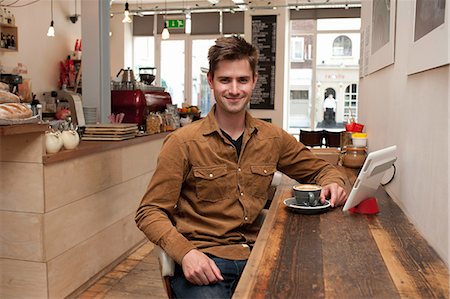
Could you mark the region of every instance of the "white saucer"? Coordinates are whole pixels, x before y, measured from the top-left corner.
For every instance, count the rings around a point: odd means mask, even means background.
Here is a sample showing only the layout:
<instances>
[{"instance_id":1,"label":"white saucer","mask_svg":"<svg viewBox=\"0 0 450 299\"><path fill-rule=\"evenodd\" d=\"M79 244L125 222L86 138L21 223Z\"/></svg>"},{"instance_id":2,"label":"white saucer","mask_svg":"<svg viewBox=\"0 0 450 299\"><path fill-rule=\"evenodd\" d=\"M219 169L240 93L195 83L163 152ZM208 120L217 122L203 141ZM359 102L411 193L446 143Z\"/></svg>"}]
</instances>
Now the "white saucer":
<instances>
[{"instance_id":1,"label":"white saucer","mask_svg":"<svg viewBox=\"0 0 450 299\"><path fill-rule=\"evenodd\" d=\"M292 211L299 213L308 214L314 214L321 213L327 210L331 207L329 200L326 200L324 204L319 206L309 207L311 206L303 206L296 203L295 197L291 197L284 200L283 202L285 205L287 207Z\"/></svg>"}]
</instances>

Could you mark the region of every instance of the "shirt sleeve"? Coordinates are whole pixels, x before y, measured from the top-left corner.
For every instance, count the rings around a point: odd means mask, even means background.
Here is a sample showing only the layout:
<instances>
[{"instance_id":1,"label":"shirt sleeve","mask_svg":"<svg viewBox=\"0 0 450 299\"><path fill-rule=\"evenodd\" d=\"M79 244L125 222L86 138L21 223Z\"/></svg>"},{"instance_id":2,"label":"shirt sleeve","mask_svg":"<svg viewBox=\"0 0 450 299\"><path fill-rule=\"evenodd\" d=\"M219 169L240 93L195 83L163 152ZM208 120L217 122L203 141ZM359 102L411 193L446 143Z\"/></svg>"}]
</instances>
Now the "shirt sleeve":
<instances>
[{"instance_id":1,"label":"shirt sleeve","mask_svg":"<svg viewBox=\"0 0 450 299\"><path fill-rule=\"evenodd\" d=\"M180 233L179 233L173 224L171 215L176 212L176 208L184 178L188 170L188 163L187 156L176 135L172 134L165 139L159 155L156 168L151 180L138 208L135 219L137 225L144 233L150 241L160 246L170 256L180 265L185 254L196 247Z\"/></svg>"},{"instance_id":2,"label":"shirt sleeve","mask_svg":"<svg viewBox=\"0 0 450 299\"><path fill-rule=\"evenodd\" d=\"M281 136L280 155L278 169L285 174L301 183L314 183L323 186L333 183L337 183L341 187L346 188L345 179L338 169L326 161L317 157L306 147L302 143L297 141L293 136L282 130Z\"/></svg>"}]
</instances>

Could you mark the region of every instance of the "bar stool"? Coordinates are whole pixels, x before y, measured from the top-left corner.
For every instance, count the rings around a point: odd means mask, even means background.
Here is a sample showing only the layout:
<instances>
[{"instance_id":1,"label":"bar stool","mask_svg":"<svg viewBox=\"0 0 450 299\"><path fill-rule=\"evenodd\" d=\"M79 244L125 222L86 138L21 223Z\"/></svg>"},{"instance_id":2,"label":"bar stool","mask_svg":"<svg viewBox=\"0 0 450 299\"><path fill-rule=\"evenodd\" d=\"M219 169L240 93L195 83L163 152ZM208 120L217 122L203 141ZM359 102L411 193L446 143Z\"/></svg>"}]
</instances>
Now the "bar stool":
<instances>
[{"instance_id":1,"label":"bar stool","mask_svg":"<svg viewBox=\"0 0 450 299\"><path fill-rule=\"evenodd\" d=\"M323 143L323 130L317 131L311 131L301 130L300 128L300 134L299 141L302 143L306 146L312 147L319 146L317 147L322 147Z\"/></svg>"}]
</instances>

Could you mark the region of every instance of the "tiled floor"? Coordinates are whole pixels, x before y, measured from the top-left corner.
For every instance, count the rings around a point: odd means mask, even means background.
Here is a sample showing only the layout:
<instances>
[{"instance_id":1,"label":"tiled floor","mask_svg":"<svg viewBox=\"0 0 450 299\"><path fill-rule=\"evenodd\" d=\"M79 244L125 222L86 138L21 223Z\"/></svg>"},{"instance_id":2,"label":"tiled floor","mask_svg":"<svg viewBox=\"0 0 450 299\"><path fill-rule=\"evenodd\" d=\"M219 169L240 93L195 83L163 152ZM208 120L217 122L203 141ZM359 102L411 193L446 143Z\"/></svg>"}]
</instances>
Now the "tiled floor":
<instances>
[{"instance_id":1,"label":"tiled floor","mask_svg":"<svg viewBox=\"0 0 450 299\"><path fill-rule=\"evenodd\" d=\"M114 299L131 298L135 299L144 298L168 298L162 284L157 257L153 254L153 244L147 242L130 255L110 272L105 275L83 293L76 298L79 299Z\"/></svg>"}]
</instances>

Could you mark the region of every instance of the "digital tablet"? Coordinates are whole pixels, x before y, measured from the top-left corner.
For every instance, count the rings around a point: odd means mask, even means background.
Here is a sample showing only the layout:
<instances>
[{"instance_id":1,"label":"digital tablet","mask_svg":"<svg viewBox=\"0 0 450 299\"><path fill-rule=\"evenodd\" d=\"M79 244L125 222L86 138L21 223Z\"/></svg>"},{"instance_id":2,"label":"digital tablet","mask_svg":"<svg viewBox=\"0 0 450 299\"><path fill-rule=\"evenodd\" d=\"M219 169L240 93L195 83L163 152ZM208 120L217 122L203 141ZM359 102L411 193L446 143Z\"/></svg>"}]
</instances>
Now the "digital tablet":
<instances>
[{"instance_id":1,"label":"digital tablet","mask_svg":"<svg viewBox=\"0 0 450 299\"><path fill-rule=\"evenodd\" d=\"M343 211L347 211L359 204L363 200L374 196L379 186L385 172L390 169L396 160L396 151L397 147L395 145L369 153L354 184L350 194L343 208Z\"/></svg>"}]
</instances>

